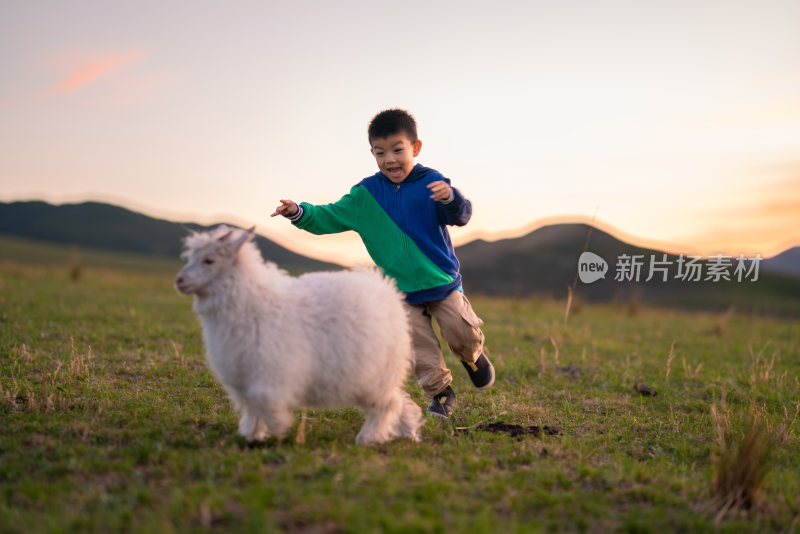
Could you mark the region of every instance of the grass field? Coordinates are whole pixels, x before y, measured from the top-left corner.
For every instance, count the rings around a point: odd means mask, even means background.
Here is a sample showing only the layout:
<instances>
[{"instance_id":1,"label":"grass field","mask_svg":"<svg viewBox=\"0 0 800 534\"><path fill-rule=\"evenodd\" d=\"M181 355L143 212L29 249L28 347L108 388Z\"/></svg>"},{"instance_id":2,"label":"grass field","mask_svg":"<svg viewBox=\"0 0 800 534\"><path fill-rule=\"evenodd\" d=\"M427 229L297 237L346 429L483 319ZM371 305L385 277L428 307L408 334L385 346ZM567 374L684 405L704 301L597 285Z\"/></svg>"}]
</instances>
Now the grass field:
<instances>
[{"instance_id":1,"label":"grass field","mask_svg":"<svg viewBox=\"0 0 800 534\"><path fill-rule=\"evenodd\" d=\"M250 450L236 435L237 417L205 363L199 326L191 311L191 299L177 294L163 265L149 269L137 264L108 269L83 265L78 281L70 280L67 263L20 264L4 261L0 271L0 532L421 532L794 532L800 523L800 404L800 324L778 319L583 305L572 313L565 328L563 302L471 298L484 321L487 345L497 370L497 385L488 392L475 392L458 362L448 352L447 360L454 373L460 407L451 421L427 420L421 444L400 440L370 450L352 444L363 419L355 410L308 410L302 433L295 428L285 441ZM710 493L715 476L750 463L758 474L750 486L759 491L750 510L718 515ZM555 434L513 436L482 430L482 425L496 422L555 429ZM754 423L757 443L769 449L762 455L732 456ZM411 379L408 387L421 407L428 403ZM641 396L633 384L646 384L658 396Z\"/></svg>"}]
</instances>

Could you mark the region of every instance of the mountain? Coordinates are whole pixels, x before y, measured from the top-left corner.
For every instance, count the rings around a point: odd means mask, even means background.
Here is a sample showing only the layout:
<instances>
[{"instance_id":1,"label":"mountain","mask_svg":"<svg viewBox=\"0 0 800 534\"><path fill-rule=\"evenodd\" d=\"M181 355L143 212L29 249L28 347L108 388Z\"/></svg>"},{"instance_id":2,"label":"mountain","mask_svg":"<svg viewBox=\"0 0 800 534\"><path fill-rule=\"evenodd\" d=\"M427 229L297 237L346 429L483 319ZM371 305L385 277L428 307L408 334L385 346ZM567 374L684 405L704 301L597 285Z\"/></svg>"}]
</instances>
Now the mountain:
<instances>
[{"instance_id":1,"label":"mountain","mask_svg":"<svg viewBox=\"0 0 800 534\"><path fill-rule=\"evenodd\" d=\"M577 272L579 256L585 249L596 253L609 262L621 254L647 254L655 252L625 244L609 234L585 224L559 224L542 227L522 237L491 242L476 240L457 248L457 255L461 263L461 271L467 285L475 285L478 291L490 294L522 295L531 294L548 294L554 296L564 296L567 286L573 286ZM591 285L595 294L599 286L607 293L612 287L608 277Z\"/></svg>"},{"instance_id":2,"label":"mountain","mask_svg":"<svg viewBox=\"0 0 800 534\"><path fill-rule=\"evenodd\" d=\"M764 261L764 269L771 272L780 273L800 277L800 247L794 247Z\"/></svg>"},{"instance_id":3,"label":"mountain","mask_svg":"<svg viewBox=\"0 0 800 534\"><path fill-rule=\"evenodd\" d=\"M626 243L605 232L585 224L558 224L542 227L522 237L491 242L476 240L457 248L456 253L460 261L465 290L470 293L523 297L536 295L562 299L568 295L568 288L574 287L576 298L592 301L644 302L652 304L685 308L719 310L732 306L742 311L800 315L800 278L769 272L758 265L757 279L755 268L749 260L745 262L741 273L736 273L737 261L733 257L724 270L729 280L722 278L715 282L712 273L722 268L705 258L696 264L701 281L679 278L679 269L686 273L686 258ZM586 284L577 278L579 258L584 251L590 251L605 260L608 270L605 277ZM638 280L617 279L621 262L631 263L636 255L641 263ZM651 261L656 268L649 282Z\"/></svg>"},{"instance_id":4,"label":"mountain","mask_svg":"<svg viewBox=\"0 0 800 534\"><path fill-rule=\"evenodd\" d=\"M577 294L590 300L607 300L615 298L628 298L641 293L643 284L635 282L619 282L614 280L614 269L618 258L624 254L629 256L640 255L644 257L644 263L640 269L640 282L649 277L647 261L651 255L659 260L663 259L663 252L634 246L623 242L603 231L585 224L556 224L542 227L522 237L491 242L476 240L458 248L457 252L466 289L492 295L542 295L558 298L567 296L567 287L575 286ZM587 285L577 279L579 258L584 249L592 252L604 259L609 267L605 277ZM650 283L651 288L657 287L662 290L667 286L674 285L671 280L665 283L654 278ZM676 257L667 255L668 259L675 261Z\"/></svg>"},{"instance_id":5,"label":"mountain","mask_svg":"<svg viewBox=\"0 0 800 534\"><path fill-rule=\"evenodd\" d=\"M211 228L191 223L182 224L154 218L120 207L96 202L56 205L38 201L26 202L0 203L0 234L72 245L177 258L181 253L182 240L190 231ZM255 241L265 258L287 269L304 271L317 270L340 269L339 265L318 261L293 252L261 236L256 236Z\"/></svg>"}]
</instances>

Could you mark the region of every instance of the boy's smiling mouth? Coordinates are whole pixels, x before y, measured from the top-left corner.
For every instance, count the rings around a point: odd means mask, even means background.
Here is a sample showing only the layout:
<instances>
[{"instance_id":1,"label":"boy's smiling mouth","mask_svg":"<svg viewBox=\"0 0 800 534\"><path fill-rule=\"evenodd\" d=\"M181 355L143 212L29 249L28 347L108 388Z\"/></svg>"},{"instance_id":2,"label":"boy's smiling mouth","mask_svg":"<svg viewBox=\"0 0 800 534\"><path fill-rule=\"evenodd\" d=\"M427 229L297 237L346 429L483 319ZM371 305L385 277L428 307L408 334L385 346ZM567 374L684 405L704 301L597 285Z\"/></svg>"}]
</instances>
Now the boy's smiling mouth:
<instances>
[{"instance_id":1,"label":"boy's smiling mouth","mask_svg":"<svg viewBox=\"0 0 800 534\"><path fill-rule=\"evenodd\" d=\"M387 168L388 173L391 178L399 178L401 177L403 173L403 169L400 167L394 167L392 168Z\"/></svg>"}]
</instances>

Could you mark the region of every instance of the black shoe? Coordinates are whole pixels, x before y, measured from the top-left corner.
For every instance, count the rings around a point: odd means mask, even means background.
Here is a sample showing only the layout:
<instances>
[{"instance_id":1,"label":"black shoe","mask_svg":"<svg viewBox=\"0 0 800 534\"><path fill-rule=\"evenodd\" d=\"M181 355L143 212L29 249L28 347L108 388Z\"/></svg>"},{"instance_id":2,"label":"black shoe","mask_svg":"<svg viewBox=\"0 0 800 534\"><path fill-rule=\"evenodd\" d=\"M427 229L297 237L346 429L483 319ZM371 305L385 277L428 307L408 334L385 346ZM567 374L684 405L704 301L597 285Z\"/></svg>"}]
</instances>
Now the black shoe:
<instances>
[{"instance_id":1,"label":"black shoe","mask_svg":"<svg viewBox=\"0 0 800 534\"><path fill-rule=\"evenodd\" d=\"M443 391L434 396L431 405L427 408L427 412L438 417L447 418L454 412L457 404L456 395L451 386L447 386Z\"/></svg>"},{"instance_id":2,"label":"black shoe","mask_svg":"<svg viewBox=\"0 0 800 534\"><path fill-rule=\"evenodd\" d=\"M492 365L483 353L482 353L474 363L462 362L468 373L470 378L477 389L482 390L490 388L494 384L495 378L495 372Z\"/></svg>"}]
</instances>

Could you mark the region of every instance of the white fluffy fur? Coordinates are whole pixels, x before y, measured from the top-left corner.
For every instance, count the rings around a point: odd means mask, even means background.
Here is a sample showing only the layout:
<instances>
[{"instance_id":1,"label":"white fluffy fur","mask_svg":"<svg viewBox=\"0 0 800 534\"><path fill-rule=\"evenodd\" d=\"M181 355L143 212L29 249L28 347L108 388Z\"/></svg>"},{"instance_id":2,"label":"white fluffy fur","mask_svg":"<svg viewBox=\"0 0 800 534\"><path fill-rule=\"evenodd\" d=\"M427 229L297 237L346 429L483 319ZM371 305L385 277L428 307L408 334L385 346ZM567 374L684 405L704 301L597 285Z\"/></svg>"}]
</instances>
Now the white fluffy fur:
<instances>
[{"instance_id":1,"label":"white fluffy fur","mask_svg":"<svg viewBox=\"0 0 800 534\"><path fill-rule=\"evenodd\" d=\"M365 413L366 420L355 441L364 445L381 443L402 435L418 442L422 420L421 411L403 387L413 361L410 337L401 295L391 280L371 270L312 273L293 278L269 262L264 262L256 246L249 241L253 233L221 226L210 232L193 234L185 239L183 257L187 262L176 278L176 288L183 294L195 294L194 310L201 319L208 362L241 414L238 432L251 442L285 436L292 423L291 408L355 406Z\"/></svg>"}]
</instances>

